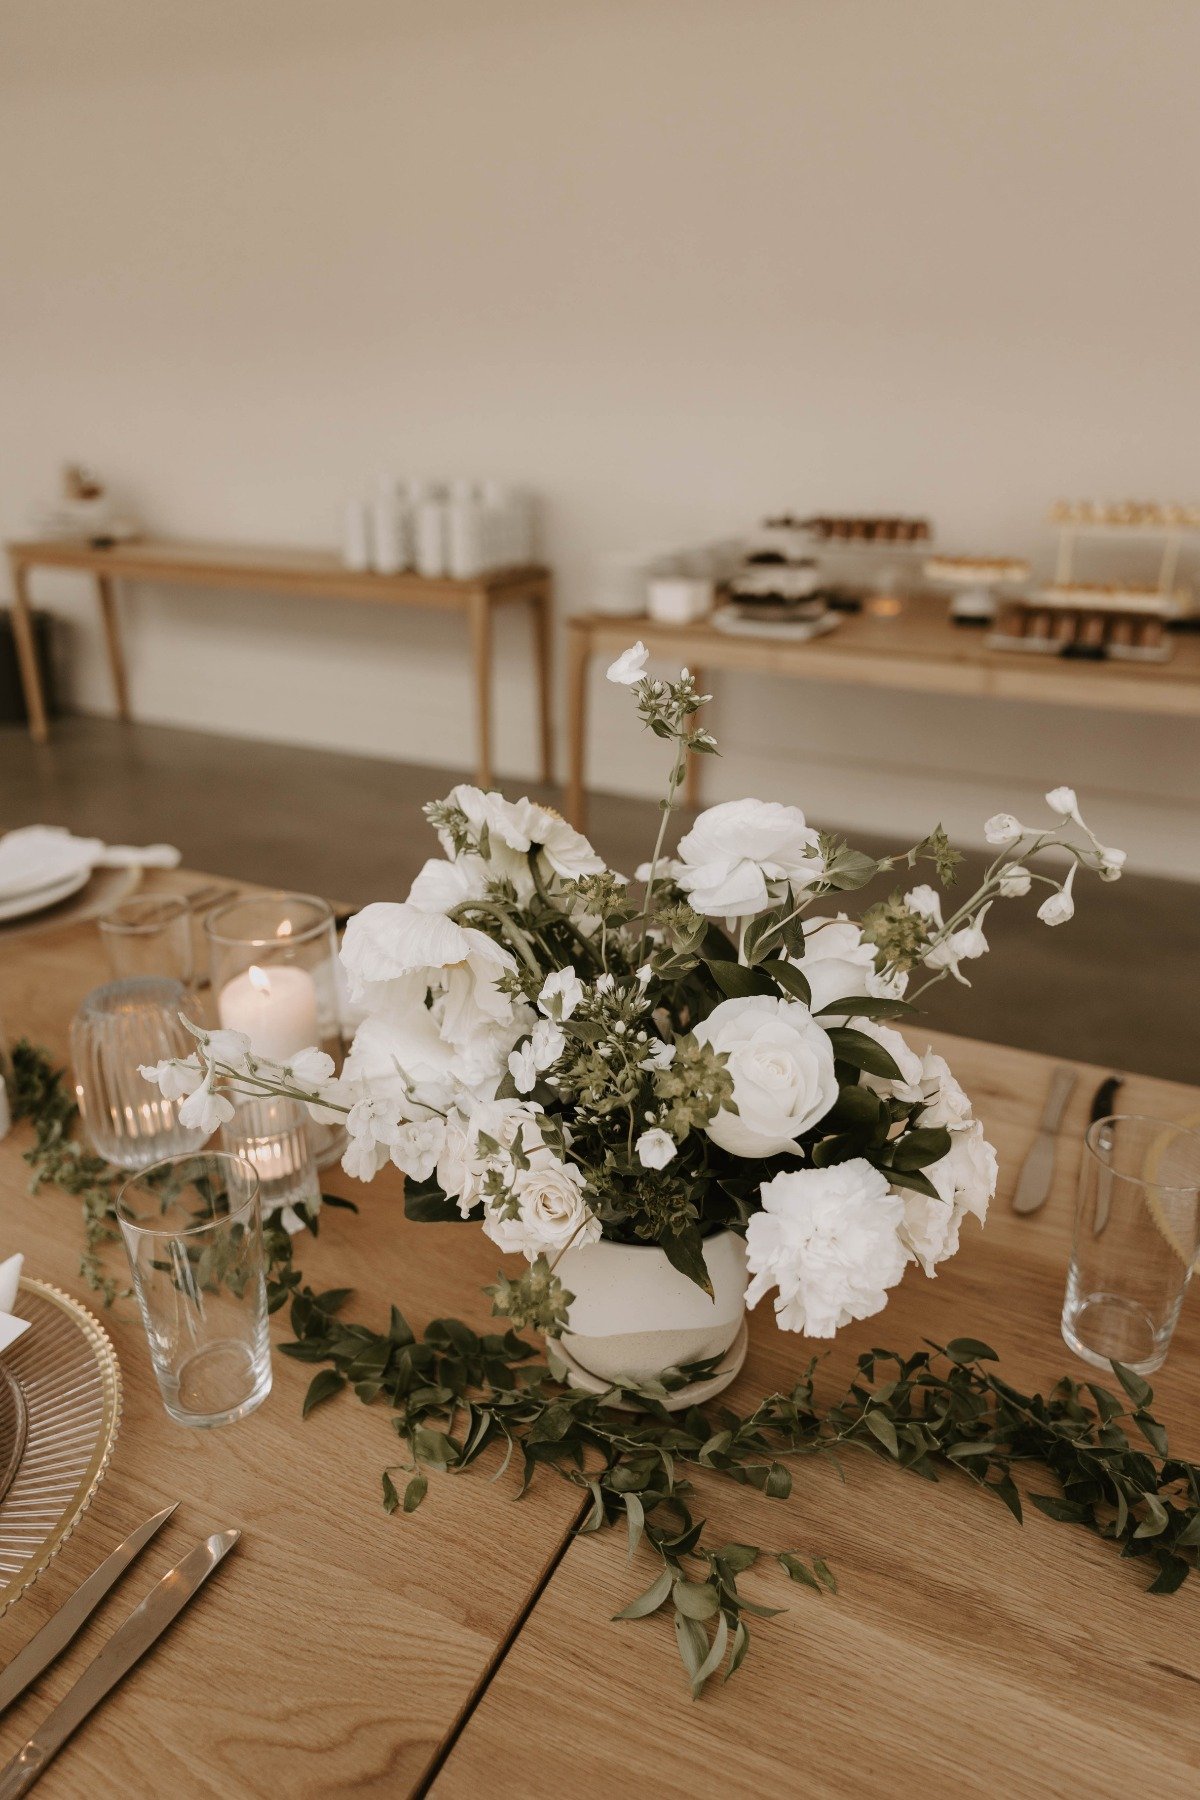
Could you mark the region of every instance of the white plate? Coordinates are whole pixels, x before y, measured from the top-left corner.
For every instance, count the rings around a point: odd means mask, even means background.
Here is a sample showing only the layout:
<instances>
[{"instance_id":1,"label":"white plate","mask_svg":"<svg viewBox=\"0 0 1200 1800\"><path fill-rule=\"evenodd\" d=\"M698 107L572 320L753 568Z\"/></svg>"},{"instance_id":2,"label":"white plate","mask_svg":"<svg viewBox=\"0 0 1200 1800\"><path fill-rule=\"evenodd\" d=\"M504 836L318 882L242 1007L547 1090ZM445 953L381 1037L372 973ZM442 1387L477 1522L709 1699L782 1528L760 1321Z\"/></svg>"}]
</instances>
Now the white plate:
<instances>
[{"instance_id":1,"label":"white plate","mask_svg":"<svg viewBox=\"0 0 1200 1800\"><path fill-rule=\"evenodd\" d=\"M58 885L81 868L93 866L101 847L96 840L79 839L66 830L53 827L31 826L16 829L0 836L0 899L5 901L39 892L53 885Z\"/></svg>"},{"instance_id":2,"label":"white plate","mask_svg":"<svg viewBox=\"0 0 1200 1800\"><path fill-rule=\"evenodd\" d=\"M21 918L48 908L77 893L90 879L92 871L89 866L65 876L50 886L41 888L35 892L0 901L0 922Z\"/></svg>"}]
</instances>

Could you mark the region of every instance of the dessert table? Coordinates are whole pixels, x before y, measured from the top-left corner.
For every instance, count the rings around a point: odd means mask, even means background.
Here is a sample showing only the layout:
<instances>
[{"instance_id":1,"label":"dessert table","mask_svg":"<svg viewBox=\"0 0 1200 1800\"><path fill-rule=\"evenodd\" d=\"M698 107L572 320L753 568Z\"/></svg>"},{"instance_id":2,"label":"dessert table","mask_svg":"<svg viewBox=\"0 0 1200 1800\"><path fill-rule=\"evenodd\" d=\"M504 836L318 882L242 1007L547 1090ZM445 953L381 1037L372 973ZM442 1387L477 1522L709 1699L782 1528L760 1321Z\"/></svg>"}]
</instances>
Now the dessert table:
<instances>
[{"instance_id":1,"label":"dessert table","mask_svg":"<svg viewBox=\"0 0 1200 1800\"><path fill-rule=\"evenodd\" d=\"M113 1338L125 1381L125 1412L109 1475L61 1555L0 1621L0 1662L6 1662L107 1552L148 1513L180 1497L177 1515L57 1665L0 1722L0 1760L12 1753L156 1576L205 1533L239 1525L242 1542L183 1618L72 1740L39 1784L47 1799L85 1794L254 1796L595 1794L630 1780L652 1794L961 1795L1194 1795L1200 1770L1200 1644L1193 1582L1172 1598L1145 1594L1149 1573L1081 1530L1027 1510L1024 1528L962 1477L931 1485L849 1450L840 1471L824 1457L799 1462L787 1503L701 1476L694 1511L730 1538L825 1557L839 1581L837 1596L798 1589L774 1563L741 1578L748 1597L787 1613L753 1624L753 1654L733 1682L691 1703L665 1621L608 1622L653 1570L645 1549L627 1569L624 1530L572 1539L581 1508L572 1489L548 1476L515 1505L516 1471L489 1485L486 1470L435 1478L417 1515L386 1517L380 1504L380 1470L398 1454L387 1416L343 1395L300 1420L312 1368L276 1355L272 1396L248 1421L210 1434L173 1427L163 1411L132 1301L105 1313L77 1276L82 1230L77 1201L51 1188L28 1197L25 1125L0 1143L5 1251L21 1248L30 1272L93 1304ZM937 1035L1001 1155L1000 1191L986 1232L968 1224L962 1251L932 1282L911 1270L882 1315L841 1333L818 1380L819 1399L840 1393L858 1352L875 1344L911 1352L926 1338L982 1337L999 1351L1004 1378L1029 1390L1087 1374L1058 1336L1076 1166L1091 1094L1106 1071L1084 1066L1061 1133L1054 1191L1040 1214L1017 1219L1008 1203L1053 1067L1040 1055ZM296 1258L315 1287L352 1286L354 1317L379 1321L394 1300L416 1324L447 1313L483 1326L499 1253L478 1231L406 1222L394 1171L365 1188L332 1171L325 1188L356 1199L360 1214L328 1210ZM106 972L94 924L0 943L0 1010L11 1038L25 1034L62 1057L72 1011ZM1200 1325L1189 1303L1157 1387L1156 1409L1187 1456L1200 1449ZM750 1316L750 1357L728 1400L736 1408L793 1381L818 1345L777 1332L765 1306ZM1200 1090L1130 1076L1123 1109L1200 1120ZM272 1322L276 1343L290 1337L285 1313Z\"/></svg>"}]
</instances>

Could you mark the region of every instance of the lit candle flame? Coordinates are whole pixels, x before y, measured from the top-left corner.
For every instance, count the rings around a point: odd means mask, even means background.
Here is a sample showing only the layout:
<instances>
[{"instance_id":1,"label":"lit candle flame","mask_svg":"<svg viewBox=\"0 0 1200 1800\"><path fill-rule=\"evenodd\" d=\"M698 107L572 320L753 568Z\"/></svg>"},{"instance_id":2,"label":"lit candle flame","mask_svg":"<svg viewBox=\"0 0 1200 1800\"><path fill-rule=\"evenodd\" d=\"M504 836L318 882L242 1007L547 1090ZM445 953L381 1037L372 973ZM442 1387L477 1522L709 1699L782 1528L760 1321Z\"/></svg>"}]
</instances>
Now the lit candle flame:
<instances>
[{"instance_id":1,"label":"lit candle flame","mask_svg":"<svg viewBox=\"0 0 1200 1800\"><path fill-rule=\"evenodd\" d=\"M279 924L277 928L277 937L282 938L290 937L293 933L293 925L290 918L284 918Z\"/></svg>"},{"instance_id":2,"label":"lit candle flame","mask_svg":"<svg viewBox=\"0 0 1200 1800\"><path fill-rule=\"evenodd\" d=\"M252 986L265 997L270 994L270 983L266 972L260 967L256 965L251 965L248 970L248 977Z\"/></svg>"}]
</instances>

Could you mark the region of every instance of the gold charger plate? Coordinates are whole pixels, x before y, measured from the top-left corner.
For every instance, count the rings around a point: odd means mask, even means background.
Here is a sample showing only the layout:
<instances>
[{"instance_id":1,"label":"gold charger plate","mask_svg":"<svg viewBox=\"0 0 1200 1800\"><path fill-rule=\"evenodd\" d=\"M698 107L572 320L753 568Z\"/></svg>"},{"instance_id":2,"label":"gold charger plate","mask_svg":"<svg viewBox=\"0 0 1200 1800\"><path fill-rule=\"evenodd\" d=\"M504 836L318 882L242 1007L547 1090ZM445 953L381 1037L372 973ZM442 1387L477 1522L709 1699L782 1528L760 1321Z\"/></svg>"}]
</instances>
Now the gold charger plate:
<instances>
[{"instance_id":1,"label":"gold charger plate","mask_svg":"<svg viewBox=\"0 0 1200 1800\"><path fill-rule=\"evenodd\" d=\"M26 1433L23 1453L0 1505L0 1612L4 1611L38 1576L59 1550L91 1502L109 1462L119 1427L122 1387L119 1363L108 1335L85 1307L57 1288L35 1279L22 1278L14 1312L32 1327L4 1353L4 1372L16 1382L26 1410ZM4 1430L4 1409L0 1406L0 1430Z\"/></svg>"}]
</instances>

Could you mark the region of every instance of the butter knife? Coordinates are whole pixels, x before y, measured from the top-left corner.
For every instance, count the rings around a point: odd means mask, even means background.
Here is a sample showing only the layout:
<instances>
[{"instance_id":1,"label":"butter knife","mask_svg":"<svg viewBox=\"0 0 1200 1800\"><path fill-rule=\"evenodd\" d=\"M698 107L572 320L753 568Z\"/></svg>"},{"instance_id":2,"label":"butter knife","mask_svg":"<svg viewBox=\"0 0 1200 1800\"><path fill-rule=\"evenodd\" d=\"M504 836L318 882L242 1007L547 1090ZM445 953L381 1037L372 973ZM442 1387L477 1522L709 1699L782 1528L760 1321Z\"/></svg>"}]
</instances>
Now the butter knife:
<instances>
[{"instance_id":1,"label":"butter knife","mask_svg":"<svg viewBox=\"0 0 1200 1800\"><path fill-rule=\"evenodd\" d=\"M14 1800L29 1790L76 1729L140 1659L185 1606L240 1537L239 1530L229 1529L212 1534L195 1548L158 1583L112 1635L62 1701L55 1707L17 1754L0 1771L0 1800Z\"/></svg>"},{"instance_id":2,"label":"butter knife","mask_svg":"<svg viewBox=\"0 0 1200 1800\"><path fill-rule=\"evenodd\" d=\"M1097 1237L1103 1232L1107 1224L1111 1206L1113 1173L1110 1168L1103 1166L1099 1170L1093 1227L1093 1235ZM1111 1115L1115 1095L1123 1085L1123 1079L1113 1074L1099 1085L1093 1099L1089 1120L1093 1124ZM1111 1138L1099 1147L1106 1153L1111 1151L1112 1143Z\"/></svg>"},{"instance_id":3,"label":"butter knife","mask_svg":"<svg viewBox=\"0 0 1200 1800\"><path fill-rule=\"evenodd\" d=\"M10 1706L68 1645L130 1564L177 1508L176 1502L146 1520L86 1579L10 1662L0 1677L0 1713Z\"/></svg>"},{"instance_id":4,"label":"butter knife","mask_svg":"<svg viewBox=\"0 0 1200 1800\"><path fill-rule=\"evenodd\" d=\"M1047 1199L1053 1179L1056 1136L1067 1105L1074 1091L1078 1079L1076 1070L1061 1064L1053 1072L1039 1128L1022 1166L1012 1201L1012 1208L1017 1214L1028 1215L1038 1210Z\"/></svg>"}]
</instances>

